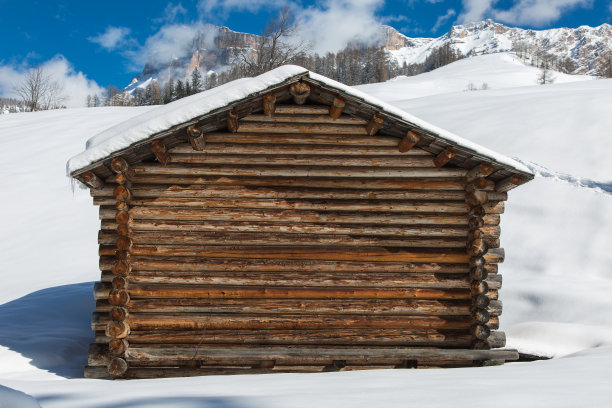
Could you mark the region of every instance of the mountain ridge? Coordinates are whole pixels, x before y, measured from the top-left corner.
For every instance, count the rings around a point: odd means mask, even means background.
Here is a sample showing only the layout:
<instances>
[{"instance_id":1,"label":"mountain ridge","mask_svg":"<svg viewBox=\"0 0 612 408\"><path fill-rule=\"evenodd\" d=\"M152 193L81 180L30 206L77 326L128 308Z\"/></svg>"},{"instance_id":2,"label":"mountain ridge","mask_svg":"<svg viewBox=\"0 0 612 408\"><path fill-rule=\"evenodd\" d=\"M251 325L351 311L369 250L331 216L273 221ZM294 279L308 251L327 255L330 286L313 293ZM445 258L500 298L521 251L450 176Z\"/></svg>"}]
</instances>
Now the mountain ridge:
<instances>
[{"instance_id":1,"label":"mountain ridge","mask_svg":"<svg viewBox=\"0 0 612 408\"><path fill-rule=\"evenodd\" d=\"M381 25L378 36L373 38L367 43L354 43L346 47L383 47L387 58L387 64L398 67L414 64L421 64L437 49L447 46L465 56L469 56L505 52L514 52L531 60L537 66L543 58L551 58L563 66L563 70L568 73L596 75L601 73L605 64L612 64L612 26L606 23L593 27L583 25L576 28L555 28L544 30L536 30L511 27L488 19L483 21L454 26L445 34L437 38L421 37L410 37L387 25ZM143 88L153 79L158 79L162 84L170 78L185 79L196 68L205 74L214 72L220 74L226 71L237 62L242 53L256 53L256 46L260 36L253 34L237 32L225 27L206 25L207 29L197 34L193 39L188 52L169 61L147 62L142 71L124 90L131 92L138 88Z\"/></svg>"}]
</instances>

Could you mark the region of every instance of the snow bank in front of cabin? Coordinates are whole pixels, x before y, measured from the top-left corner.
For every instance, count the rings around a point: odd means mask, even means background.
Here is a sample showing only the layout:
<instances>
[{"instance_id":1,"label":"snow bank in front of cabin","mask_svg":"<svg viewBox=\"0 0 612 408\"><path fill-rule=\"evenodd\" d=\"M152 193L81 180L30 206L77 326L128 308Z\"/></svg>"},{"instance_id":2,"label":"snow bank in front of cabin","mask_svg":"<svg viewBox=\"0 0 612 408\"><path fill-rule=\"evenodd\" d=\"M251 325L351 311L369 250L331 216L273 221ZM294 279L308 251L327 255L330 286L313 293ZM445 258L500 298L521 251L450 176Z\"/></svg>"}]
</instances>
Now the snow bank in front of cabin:
<instances>
[{"instance_id":1,"label":"snow bank in front of cabin","mask_svg":"<svg viewBox=\"0 0 612 408\"><path fill-rule=\"evenodd\" d=\"M68 175L133 144L146 139L155 134L186 122L194 118L224 107L256 93L261 92L286 80L301 74L306 74L313 79L363 100L389 114L394 115L423 129L427 130L452 143L472 150L497 162L527 173L532 173L525 165L478 144L447 131L358 90L297 66L287 65L268 72L257 77L240 79L198 94L190 96L152 110L106 130L90 139L87 143L85 151L71 158L65 167Z\"/></svg>"},{"instance_id":2,"label":"snow bank in front of cabin","mask_svg":"<svg viewBox=\"0 0 612 408\"><path fill-rule=\"evenodd\" d=\"M0 385L0 408L41 408L34 398L20 391L17 391L7 387Z\"/></svg>"}]
</instances>

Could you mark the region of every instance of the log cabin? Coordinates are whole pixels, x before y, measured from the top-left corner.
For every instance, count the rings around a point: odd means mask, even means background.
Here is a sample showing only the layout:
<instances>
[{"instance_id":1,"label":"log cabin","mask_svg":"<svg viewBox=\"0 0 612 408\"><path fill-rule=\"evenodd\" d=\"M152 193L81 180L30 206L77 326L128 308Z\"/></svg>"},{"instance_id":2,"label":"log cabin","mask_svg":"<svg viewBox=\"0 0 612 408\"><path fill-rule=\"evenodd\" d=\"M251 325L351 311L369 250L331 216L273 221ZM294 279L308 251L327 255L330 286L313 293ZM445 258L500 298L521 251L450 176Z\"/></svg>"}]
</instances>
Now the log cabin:
<instances>
[{"instance_id":1,"label":"log cabin","mask_svg":"<svg viewBox=\"0 0 612 408\"><path fill-rule=\"evenodd\" d=\"M519 358L517 351L505 349L505 333L498 331L502 305L498 295L502 282L498 266L505 258L500 243L500 219L509 190L535 177L523 164L434 126L362 92L296 66L285 66L251 79L242 79L148 111L90 139L85 151L68 161L68 174L89 188L102 224L98 235L101 279L93 288L97 306L91 323L96 339L90 346L85 376L91 378L146 378L216 374L331 371L380 368L408 368L494 365Z\"/></svg>"}]
</instances>

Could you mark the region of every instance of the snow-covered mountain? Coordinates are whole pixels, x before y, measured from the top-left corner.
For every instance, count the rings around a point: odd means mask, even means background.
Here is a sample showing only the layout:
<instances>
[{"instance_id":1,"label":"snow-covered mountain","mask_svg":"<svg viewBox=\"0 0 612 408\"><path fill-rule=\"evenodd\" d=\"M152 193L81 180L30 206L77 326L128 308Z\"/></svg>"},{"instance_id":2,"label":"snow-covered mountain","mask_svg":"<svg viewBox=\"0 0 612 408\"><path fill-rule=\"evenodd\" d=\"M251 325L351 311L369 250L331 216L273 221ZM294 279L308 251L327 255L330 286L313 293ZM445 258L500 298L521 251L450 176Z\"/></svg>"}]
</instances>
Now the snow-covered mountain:
<instances>
[{"instance_id":1,"label":"snow-covered mountain","mask_svg":"<svg viewBox=\"0 0 612 408\"><path fill-rule=\"evenodd\" d=\"M406 36L389 26L381 26L377 37L367 44L352 43L351 46L373 46L382 47L386 50L389 63L396 63L398 66L423 63L435 49L448 45L467 56L513 51L521 55L541 57L547 55L566 65L566 71L575 74L598 74L612 56L612 25L606 24L596 27L583 26L576 28L561 28L537 31L509 27L491 20L452 27L449 32L438 38L413 38ZM134 78L125 89L130 92L137 88L144 88L156 77L163 84L171 75L178 79L186 78L195 67L203 73L213 71L220 73L236 62L236 57L245 52L254 53L259 36L252 34L235 32L226 27L209 26L197 34L184 54L167 61L152 61L146 64L141 74Z\"/></svg>"},{"instance_id":2,"label":"snow-covered mountain","mask_svg":"<svg viewBox=\"0 0 612 408\"><path fill-rule=\"evenodd\" d=\"M608 24L603 24L597 27L581 26L577 28L560 28L545 30L527 30L519 28L512 28L490 20L473 23L465 25L453 26L448 33L438 38L432 39L413 39L407 38L406 42L414 41L415 46L406 46L393 49L388 47L389 52L400 65L405 62L408 64L424 62L433 49L449 44L463 54L469 56L510 51L527 54L552 56L560 60L567 58L576 66L572 73L581 74L597 74L608 57L612 57L612 26Z\"/></svg>"}]
</instances>

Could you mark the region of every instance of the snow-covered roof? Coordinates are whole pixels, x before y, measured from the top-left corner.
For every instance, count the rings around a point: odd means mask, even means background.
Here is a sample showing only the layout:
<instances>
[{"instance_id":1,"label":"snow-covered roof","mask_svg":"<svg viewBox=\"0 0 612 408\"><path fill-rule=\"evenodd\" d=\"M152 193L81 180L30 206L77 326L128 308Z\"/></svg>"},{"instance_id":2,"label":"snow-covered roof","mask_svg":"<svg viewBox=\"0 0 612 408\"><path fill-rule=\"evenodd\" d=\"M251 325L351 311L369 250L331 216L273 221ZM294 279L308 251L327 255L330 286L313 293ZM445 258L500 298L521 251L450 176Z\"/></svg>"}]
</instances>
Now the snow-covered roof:
<instances>
[{"instance_id":1,"label":"snow-covered roof","mask_svg":"<svg viewBox=\"0 0 612 408\"><path fill-rule=\"evenodd\" d=\"M89 139L83 152L71 158L67 163L67 175L76 176L117 153L156 136L160 133L194 120L194 119L238 103L251 97L260 95L274 89L302 79L319 84L343 94L357 99L382 113L428 133L440 140L459 149L464 150L520 173L532 175L531 171L521 163L456 135L420 119L396 107L354 88L294 65L285 65L253 78L246 78L233 81L207 91L199 93L153 109L110 128Z\"/></svg>"}]
</instances>

